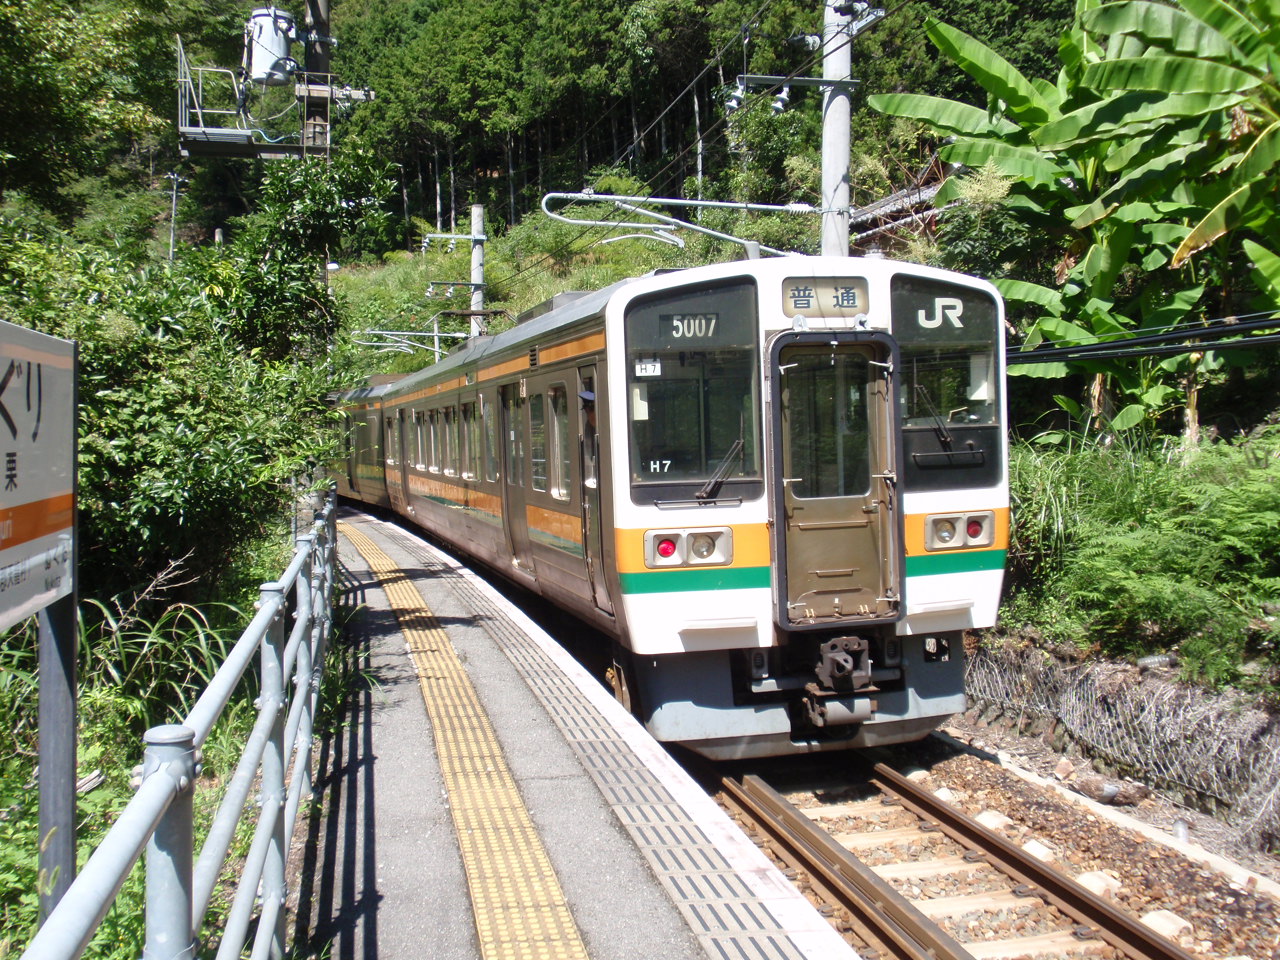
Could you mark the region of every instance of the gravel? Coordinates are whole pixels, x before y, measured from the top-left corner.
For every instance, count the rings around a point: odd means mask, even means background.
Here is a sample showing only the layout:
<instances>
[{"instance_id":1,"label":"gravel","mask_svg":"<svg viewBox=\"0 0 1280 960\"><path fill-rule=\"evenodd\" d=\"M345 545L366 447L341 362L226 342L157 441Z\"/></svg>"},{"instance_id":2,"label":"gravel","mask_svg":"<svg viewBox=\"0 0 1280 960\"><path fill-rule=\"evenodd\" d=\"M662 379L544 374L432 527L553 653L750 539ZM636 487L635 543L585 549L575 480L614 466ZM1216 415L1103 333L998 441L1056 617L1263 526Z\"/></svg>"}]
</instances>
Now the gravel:
<instances>
[{"instance_id":1,"label":"gravel","mask_svg":"<svg viewBox=\"0 0 1280 960\"><path fill-rule=\"evenodd\" d=\"M930 773L931 786L946 786L956 795L952 801L972 817L984 810L996 810L1013 820L1005 834L1020 843L1035 838L1055 852L1058 866L1073 877L1088 871L1103 871L1121 882L1114 901L1138 918L1156 910L1169 910L1190 923L1194 932L1180 939L1184 949L1209 958L1249 957L1253 960L1280 960L1280 902L1186 857L1165 844L1118 825L1049 788L1030 783L994 763L934 740L924 753L917 751L916 761ZM1227 826L1151 796L1123 809L1124 814L1165 830L1182 820L1196 843L1264 876L1280 880L1280 860L1240 848ZM976 750L1000 754L1010 763L1049 779L1059 778L1068 770L1061 757L1039 740L1016 737L998 729L978 727L971 719L960 717L945 732ZM1076 758L1071 777L1091 772Z\"/></svg>"}]
</instances>

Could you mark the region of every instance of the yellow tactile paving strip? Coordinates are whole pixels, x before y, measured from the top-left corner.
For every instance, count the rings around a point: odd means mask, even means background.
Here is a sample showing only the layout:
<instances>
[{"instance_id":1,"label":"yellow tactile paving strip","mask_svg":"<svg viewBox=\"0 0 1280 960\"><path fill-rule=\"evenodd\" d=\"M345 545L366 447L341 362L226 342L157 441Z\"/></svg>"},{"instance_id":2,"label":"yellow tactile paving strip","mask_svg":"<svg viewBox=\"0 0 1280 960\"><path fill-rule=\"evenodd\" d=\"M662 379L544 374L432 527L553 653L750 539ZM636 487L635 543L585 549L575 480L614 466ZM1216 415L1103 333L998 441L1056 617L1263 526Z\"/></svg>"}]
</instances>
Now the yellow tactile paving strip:
<instances>
[{"instance_id":1,"label":"yellow tactile paving strip","mask_svg":"<svg viewBox=\"0 0 1280 960\"><path fill-rule=\"evenodd\" d=\"M349 524L339 522L339 529L362 555L379 580L402 629L415 667L430 720L467 878L482 955L486 960L585 960L588 955L552 867L522 799L487 716L450 641L414 585L373 541Z\"/></svg>"}]
</instances>

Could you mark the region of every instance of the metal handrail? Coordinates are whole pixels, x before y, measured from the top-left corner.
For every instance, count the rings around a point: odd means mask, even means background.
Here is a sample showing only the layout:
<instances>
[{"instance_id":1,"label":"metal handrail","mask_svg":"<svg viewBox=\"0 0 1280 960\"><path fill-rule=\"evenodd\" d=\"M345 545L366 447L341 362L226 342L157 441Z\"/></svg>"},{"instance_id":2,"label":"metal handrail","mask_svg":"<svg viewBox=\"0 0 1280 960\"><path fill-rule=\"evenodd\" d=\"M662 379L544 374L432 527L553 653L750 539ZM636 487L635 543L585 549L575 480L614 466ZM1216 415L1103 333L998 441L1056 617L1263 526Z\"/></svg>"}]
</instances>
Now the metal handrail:
<instances>
[{"instance_id":1,"label":"metal handrail","mask_svg":"<svg viewBox=\"0 0 1280 960\"><path fill-rule=\"evenodd\" d=\"M210 900L253 785L260 787L258 822L217 953L220 958L242 956L258 897L262 904L252 949L253 958L283 958L285 945L285 866L298 807L311 790L311 741L332 617L336 561L336 501L331 490L309 533L297 538L294 557L279 581L262 585L257 613L182 724L153 727L144 736L144 760L137 792L23 953L23 960L75 960L83 954L139 856L146 850L145 960L188 960L196 955ZM259 714L200 851L194 845L193 801L201 748L256 656L261 660ZM292 596L295 624L286 639L283 622Z\"/></svg>"}]
</instances>

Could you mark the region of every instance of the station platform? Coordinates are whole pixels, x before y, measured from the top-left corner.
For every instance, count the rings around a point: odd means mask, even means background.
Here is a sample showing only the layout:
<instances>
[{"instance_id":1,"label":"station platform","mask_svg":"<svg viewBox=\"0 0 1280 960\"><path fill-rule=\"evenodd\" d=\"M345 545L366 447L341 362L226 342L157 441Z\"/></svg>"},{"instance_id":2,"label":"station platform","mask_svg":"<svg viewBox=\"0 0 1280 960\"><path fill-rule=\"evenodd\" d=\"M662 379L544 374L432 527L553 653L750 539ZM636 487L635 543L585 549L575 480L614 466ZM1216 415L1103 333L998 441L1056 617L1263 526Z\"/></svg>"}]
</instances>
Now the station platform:
<instances>
[{"instance_id":1,"label":"station platform","mask_svg":"<svg viewBox=\"0 0 1280 960\"><path fill-rule=\"evenodd\" d=\"M295 854L291 879L294 956L360 960L612 960L725 958L839 960L858 956L765 856L603 687L522 612L460 563L402 528L355 511L344 509L339 522L344 585L355 611L345 641L354 645L356 678L318 761L307 841Z\"/></svg>"}]
</instances>

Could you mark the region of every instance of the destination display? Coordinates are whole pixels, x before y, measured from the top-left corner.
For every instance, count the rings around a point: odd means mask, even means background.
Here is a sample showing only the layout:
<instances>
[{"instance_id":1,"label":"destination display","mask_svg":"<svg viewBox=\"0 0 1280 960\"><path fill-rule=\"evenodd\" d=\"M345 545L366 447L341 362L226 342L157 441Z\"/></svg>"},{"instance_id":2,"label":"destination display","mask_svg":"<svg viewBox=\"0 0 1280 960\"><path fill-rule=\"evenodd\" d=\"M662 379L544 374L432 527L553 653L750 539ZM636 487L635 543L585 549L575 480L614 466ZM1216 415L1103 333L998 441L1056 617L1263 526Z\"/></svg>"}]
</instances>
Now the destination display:
<instances>
[{"instance_id":1,"label":"destination display","mask_svg":"<svg viewBox=\"0 0 1280 960\"><path fill-rule=\"evenodd\" d=\"M829 278L806 277L785 279L782 288L782 309L784 316L790 318L799 315L811 318L845 318L852 319L869 311L868 285L865 279L860 277Z\"/></svg>"}]
</instances>

